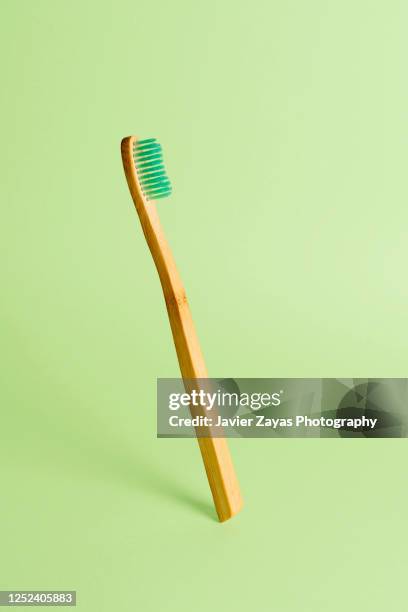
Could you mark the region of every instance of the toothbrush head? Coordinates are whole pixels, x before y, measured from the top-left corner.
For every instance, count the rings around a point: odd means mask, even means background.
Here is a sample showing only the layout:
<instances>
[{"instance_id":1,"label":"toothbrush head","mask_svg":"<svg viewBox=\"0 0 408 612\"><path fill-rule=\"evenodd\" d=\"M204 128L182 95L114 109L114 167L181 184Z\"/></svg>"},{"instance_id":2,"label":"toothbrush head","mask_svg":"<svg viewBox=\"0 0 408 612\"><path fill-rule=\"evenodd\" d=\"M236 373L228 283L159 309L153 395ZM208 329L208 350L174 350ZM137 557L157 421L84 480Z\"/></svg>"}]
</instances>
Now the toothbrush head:
<instances>
[{"instance_id":1,"label":"toothbrush head","mask_svg":"<svg viewBox=\"0 0 408 612\"><path fill-rule=\"evenodd\" d=\"M172 191L171 183L167 176L164 164L162 148L155 138L149 138L140 140L134 139L132 145L133 159L137 177L141 190L146 200L157 200L171 195Z\"/></svg>"}]
</instances>

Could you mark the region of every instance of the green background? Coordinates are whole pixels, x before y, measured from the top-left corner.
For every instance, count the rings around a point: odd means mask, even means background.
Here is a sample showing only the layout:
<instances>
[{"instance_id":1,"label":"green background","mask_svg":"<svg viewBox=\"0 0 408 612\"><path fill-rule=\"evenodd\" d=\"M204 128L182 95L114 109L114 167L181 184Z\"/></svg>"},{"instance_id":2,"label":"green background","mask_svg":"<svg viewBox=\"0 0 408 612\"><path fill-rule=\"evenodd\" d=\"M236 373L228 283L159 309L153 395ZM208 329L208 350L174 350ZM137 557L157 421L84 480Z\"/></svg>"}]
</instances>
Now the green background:
<instances>
[{"instance_id":1,"label":"green background","mask_svg":"<svg viewBox=\"0 0 408 612\"><path fill-rule=\"evenodd\" d=\"M95 611L277 610L281 612L405 609L408 503L405 440L234 440L231 445L246 502L243 513L224 525L217 524L195 440L156 440L155 378L179 375L160 287L124 179L118 146L124 135L156 136L163 145L175 195L158 206L184 280L211 375L223 377L406 377L408 330L407 245L407 2L395 0L297 0L115 1L7 0L2 2L1 37L2 78L1 219L2 276L1 325L0 589L77 589L80 610Z\"/></svg>"}]
</instances>

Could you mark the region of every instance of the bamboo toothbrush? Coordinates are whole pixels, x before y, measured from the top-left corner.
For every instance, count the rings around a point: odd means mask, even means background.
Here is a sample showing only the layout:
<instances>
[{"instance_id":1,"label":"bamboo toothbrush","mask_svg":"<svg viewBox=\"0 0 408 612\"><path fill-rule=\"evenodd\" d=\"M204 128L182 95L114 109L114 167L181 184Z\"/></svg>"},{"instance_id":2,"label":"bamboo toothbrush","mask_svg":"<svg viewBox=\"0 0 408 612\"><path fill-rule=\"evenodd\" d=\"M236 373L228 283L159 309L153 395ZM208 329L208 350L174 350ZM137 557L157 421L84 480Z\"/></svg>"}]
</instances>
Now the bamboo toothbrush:
<instances>
[{"instance_id":1,"label":"bamboo toothbrush","mask_svg":"<svg viewBox=\"0 0 408 612\"><path fill-rule=\"evenodd\" d=\"M134 136L123 138L121 145L121 152L126 178L144 234L158 272L165 300L180 368L183 379L199 379L208 377L207 371L193 323L184 288L176 267L171 251L163 232L154 200L169 196L171 192L171 186L164 167L161 145L153 138L140 140ZM242 505L239 487L226 440L222 438L210 437L197 437L198 442L219 520L223 522L238 513Z\"/></svg>"}]
</instances>

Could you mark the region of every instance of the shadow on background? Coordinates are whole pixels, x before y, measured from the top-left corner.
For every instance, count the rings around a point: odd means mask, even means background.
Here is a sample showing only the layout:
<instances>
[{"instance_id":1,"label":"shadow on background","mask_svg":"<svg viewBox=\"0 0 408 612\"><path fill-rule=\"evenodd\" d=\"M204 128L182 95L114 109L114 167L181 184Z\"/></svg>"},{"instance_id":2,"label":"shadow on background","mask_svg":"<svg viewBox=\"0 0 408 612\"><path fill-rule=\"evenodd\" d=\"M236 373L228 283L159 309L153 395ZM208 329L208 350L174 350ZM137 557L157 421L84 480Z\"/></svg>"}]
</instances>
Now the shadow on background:
<instances>
[{"instance_id":1,"label":"shadow on background","mask_svg":"<svg viewBox=\"0 0 408 612\"><path fill-rule=\"evenodd\" d=\"M137 493L142 493L189 508L213 521L219 522L210 495L210 501L206 502L174 478L170 461L168 471L155 464L153 454L149 457L146 453L142 455L135 441L135 448L130 448L125 445L128 441L121 438L119 434L113 434L101 421L97 423L93 414L82 414L80 421L73 415L62 410L58 413L39 409L34 419L24 418L30 430L30 436L35 435L40 442L38 449L39 457L49 465L65 466L70 472L74 471L100 480L121 483ZM201 476L205 478L204 469Z\"/></svg>"}]
</instances>

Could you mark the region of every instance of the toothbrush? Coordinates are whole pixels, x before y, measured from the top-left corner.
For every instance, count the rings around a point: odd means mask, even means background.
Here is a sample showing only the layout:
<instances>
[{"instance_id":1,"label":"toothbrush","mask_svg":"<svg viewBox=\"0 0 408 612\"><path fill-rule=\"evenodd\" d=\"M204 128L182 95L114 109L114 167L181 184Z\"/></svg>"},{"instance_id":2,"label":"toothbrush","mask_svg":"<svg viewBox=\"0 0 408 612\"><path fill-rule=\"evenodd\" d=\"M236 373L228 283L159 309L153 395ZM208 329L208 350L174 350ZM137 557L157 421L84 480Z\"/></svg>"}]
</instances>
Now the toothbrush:
<instances>
[{"instance_id":1,"label":"toothbrush","mask_svg":"<svg viewBox=\"0 0 408 612\"><path fill-rule=\"evenodd\" d=\"M123 138L121 145L122 160L129 189L148 245L158 272L164 296L182 377L186 380L193 379L208 378L207 370L196 333L182 282L177 270L173 256L160 223L155 201L171 195L171 185L165 170L161 146L154 137L141 140L134 136ZM222 438L208 436L197 438L218 517L221 522L226 521L239 512L242 506L242 500L237 479L226 440Z\"/></svg>"}]
</instances>

